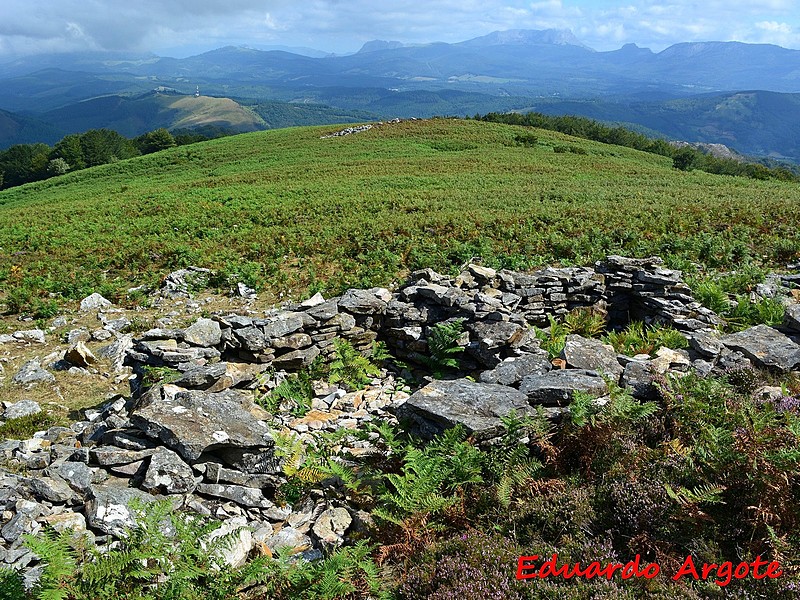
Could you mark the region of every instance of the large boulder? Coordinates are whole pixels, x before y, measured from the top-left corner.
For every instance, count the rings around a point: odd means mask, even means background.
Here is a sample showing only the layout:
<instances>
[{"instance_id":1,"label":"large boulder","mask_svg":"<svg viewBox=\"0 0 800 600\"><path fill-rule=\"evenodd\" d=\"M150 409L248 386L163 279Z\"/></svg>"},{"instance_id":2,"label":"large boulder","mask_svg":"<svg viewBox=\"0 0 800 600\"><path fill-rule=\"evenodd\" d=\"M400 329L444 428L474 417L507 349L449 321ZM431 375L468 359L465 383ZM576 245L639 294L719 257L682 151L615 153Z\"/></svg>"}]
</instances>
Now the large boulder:
<instances>
[{"instance_id":1,"label":"large boulder","mask_svg":"<svg viewBox=\"0 0 800 600\"><path fill-rule=\"evenodd\" d=\"M495 384L480 383L464 379L456 380L436 380L414 393L397 411L398 418L409 420L418 434L425 438L430 439L444 430L460 424L470 433L480 440L492 439L503 432L502 418L514 411L521 416L533 414L533 410L529 405L524 394L512 388Z\"/></svg>"},{"instance_id":2,"label":"large boulder","mask_svg":"<svg viewBox=\"0 0 800 600\"><path fill-rule=\"evenodd\" d=\"M786 336L775 329L765 325L758 325L746 330L725 336L721 340L724 345L732 350L741 352L755 364L761 367L787 372L800 366L800 346Z\"/></svg>"},{"instance_id":3,"label":"large boulder","mask_svg":"<svg viewBox=\"0 0 800 600\"><path fill-rule=\"evenodd\" d=\"M543 375L532 375L524 378L520 386L520 391L525 394L530 403L535 405L556 406L566 406L571 402L574 391L580 391L598 397L605 395L609 391L606 383L595 370L566 369L551 371Z\"/></svg>"},{"instance_id":4,"label":"large boulder","mask_svg":"<svg viewBox=\"0 0 800 600\"><path fill-rule=\"evenodd\" d=\"M256 419L245 407L250 401L233 389L220 392L188 391L169 386L148 394L149 403L133 410L130 417L131 423L152 439L159 440L190 463L196 462L204 452L222 448L270 448L274 446L267 424Z\"/></svg>"}]
</instances>

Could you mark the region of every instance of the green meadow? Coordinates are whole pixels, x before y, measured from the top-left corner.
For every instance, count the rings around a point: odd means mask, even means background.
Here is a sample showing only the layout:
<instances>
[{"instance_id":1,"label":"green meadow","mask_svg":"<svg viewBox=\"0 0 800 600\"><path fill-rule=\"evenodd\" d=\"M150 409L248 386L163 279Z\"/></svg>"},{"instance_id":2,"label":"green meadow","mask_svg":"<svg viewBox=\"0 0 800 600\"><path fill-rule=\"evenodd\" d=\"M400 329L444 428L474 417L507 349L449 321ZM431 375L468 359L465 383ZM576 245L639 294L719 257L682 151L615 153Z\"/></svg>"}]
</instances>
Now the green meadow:
<instances>
[{"instance_id":1,"label":"green meadow","mask_svg":"<svg viewBox=\"0 0 800 600\"><path fill-rule=\"evenodd\" d=\"M155 284L171 270L188 265L209 267L261 289L267 298L300 297L316 291L332 294L350 286L388 285L409 270L428 267L450 272L476 256L489 266L525 269L545 264L588 264L610 253L638 256L661 254L669 266L690 270L729 270L746 264L777 269L800 257L800 186L792 183L677 171L668 158L545 131L485 122L442 119L388 124L346 137L320 138L340 128L331 126L286 129L245 134L177 148L90 169L0 192L0 287L8 311L36 311L98 291L123 303L129 287Z\"/></svg>"}]
</instances>

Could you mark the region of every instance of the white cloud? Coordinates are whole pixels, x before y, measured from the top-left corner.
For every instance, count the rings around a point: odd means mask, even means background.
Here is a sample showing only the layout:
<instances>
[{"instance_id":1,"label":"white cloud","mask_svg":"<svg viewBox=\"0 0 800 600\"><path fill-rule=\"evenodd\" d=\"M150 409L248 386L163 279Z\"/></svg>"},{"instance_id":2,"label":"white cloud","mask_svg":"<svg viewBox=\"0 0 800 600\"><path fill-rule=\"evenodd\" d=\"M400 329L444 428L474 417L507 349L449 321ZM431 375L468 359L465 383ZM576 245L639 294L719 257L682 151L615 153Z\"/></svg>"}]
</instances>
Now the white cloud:
<instances>
[{"instance_id":1,"label":"white cloud","mask_svg":"<svg viewBox=\"0 0 800 600\"><path fill-rule=\"evenodd\" d=\"M310 46L339 52L356 49L370 39L393 39L414 43L437 41L455 42L502 29L570 28L587 44L601 50L618 48L622 43L632 42L658 50L679 41L730 40L776 43L800 48L800 15L793 0L608 0L428 0L422 4L417 0L159 0L13 0L0 0L0 58L18 52L87 49L94 48L136 50L205 44L212 45L269 43Z\"/></svg>"}]
</instances>

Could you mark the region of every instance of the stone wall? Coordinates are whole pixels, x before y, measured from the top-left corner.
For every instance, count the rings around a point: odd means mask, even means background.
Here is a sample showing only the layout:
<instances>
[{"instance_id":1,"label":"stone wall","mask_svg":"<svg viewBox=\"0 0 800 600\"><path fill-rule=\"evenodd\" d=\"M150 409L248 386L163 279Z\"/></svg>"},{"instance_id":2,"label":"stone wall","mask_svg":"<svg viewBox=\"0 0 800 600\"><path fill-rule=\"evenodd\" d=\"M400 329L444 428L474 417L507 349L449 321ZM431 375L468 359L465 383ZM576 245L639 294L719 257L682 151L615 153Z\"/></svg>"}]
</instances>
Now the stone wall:
<instances>
[{"instance_id":1,"label":"stone wall","mask_svg":"<svg viewBox=\"0 0 800 600\"><path fill-rule=\"evenodd\" d=\"M622 326L630 320L657 321L688 332L712 328L723 321L695 300L678 271L664 269L659 258L635 259L612 256L592 267L548 268L526 274L503 270L499 271L473 264L453 279L427 269L412 273L408 281L394 293L385 289L349 290L340 297L324 300L320 295L262 318L219 316L200 320L186 330L150 330L140 337L129 357L137 366L164 366L187 372L219 360L247 363L291 371L308 366L319 356L328 357L333 351L333 338L346 338L359 350L369 352L374 341L380 338L398 357L414 360L428 353L426 339L431 325L462 318L467 335L463 341L466 352L465 370L492 369L504 359L532 349L534 326L548 326L548 316L560 318L575 308L590 307L607 313L611 326Z\"/></svg>"}]
</instances>

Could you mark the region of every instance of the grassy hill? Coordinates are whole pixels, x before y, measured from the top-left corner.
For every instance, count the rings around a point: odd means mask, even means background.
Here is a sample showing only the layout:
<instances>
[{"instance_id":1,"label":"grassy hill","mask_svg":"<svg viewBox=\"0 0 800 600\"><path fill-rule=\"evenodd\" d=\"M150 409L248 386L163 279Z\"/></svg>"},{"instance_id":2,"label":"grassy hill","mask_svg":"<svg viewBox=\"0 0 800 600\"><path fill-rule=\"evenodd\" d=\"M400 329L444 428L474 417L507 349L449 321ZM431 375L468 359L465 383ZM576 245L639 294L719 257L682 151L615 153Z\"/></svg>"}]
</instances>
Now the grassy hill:
<instances>
[{"instance_id":1,"label":"grassy hill","mask_svg":"<svg viewBox=\"0 0 800 600\"><path fill-rule=\"evenodd\" d=\"M389 124L348 137L319 138L339 128L328 126L256 132L173 149L0 192L0 285L10 306L24 308L51 293L62 299L76 299L94 290L122 299L128 286L155 282L172 269L191 264L221 269L274 294L300 297L318 289L330 293L348 286L387 284L407 270L429 266L448 271L477 255L488 265L526 268L545 263L586 264L609 253L664 256L672 267L692 268L693 261L708 268L731 268L749 261L778 267L800 256L800 190L797 185L673 170L670 159L544 131L476 121L432 120Z\"/></svg>"},{"instance_id":2,"label":"grassy hill","mask_svg":"<svg viewBox=\"0 0 800 600\"><path fill-rule=\"evenodd\" d=\"M63 129L69 132L80 132L92 129L107 128L117 131L128 138L162 127L172 129L186 129L209 125L229 128L239 132L260 130L266 128L264 121L253 112L230 99L204 96L197 97L153 92L139 97L106 96L73 104L47 113L42 117L51 122L60 123Z\"/></svg>"}]
</instances>

